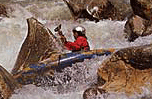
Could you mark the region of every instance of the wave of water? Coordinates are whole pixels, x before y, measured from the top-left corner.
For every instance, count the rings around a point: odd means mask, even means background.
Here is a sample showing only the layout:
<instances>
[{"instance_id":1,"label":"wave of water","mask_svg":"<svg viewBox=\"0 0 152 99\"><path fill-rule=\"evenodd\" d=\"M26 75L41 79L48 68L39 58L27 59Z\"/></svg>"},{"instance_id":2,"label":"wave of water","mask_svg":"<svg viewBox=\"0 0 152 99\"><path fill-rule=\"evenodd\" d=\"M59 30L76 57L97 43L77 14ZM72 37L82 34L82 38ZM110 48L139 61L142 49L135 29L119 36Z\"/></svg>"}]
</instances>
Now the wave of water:
<instances>
[{"instance_id":1,"label":"wave of water","mask_svg":"<svg viewBox=\"0 0 152 99\"><path fill-rule=\"evenodd\" d=\"M144 45L147 44L152 43L152 35L143 37L140 37L133 42L129 43L125 38L124 30L124 26L126 21L117 21L103 20L97 23L82 20L76 21L70 20L54 19L57 15L59 19L61 14L50 15L48 14L53 13L61 12L61 9L67 7L63 4L57 3L46 4L46 2L35 4L35 3L22 6L18 4L11 4L10 6L15 9L13 13L10 13L11 17L9 18L3 18L0 22L0 63L4 67L10 72L13 67L16 59L21 46L27 34L28 29L26 19L32 16L36 17L37 19L47 27L55 34L53 30L57 25L61 23L63 32L69 41L73 41L72 33L71 31L73 27L77 25L83 25L86 29L88 39L91 49L106 48L122 48L132 46ZM33 85L27 85L20 89L16 90L16 94L12 95L11 99L68 99L82 99L83 91L96 82L96 74L97 68L101 65L102 61L109 56L101 56L90 60L86 60L83 62L77 63L70 67L66 68L61 72L55 72L55 78L50 79L46 78L40 78L38 79L42 87L37 87ZM101 99L111 99L111 98L118 99L129 99L123 92L118 94L112 93L104 96L100 95ZM144 88L145 92L141 95L136 95L129 98L132 99L137 99L145 95L150 94L149 90ZM33 12L34 7L40 13ZM54 8L49 6L52 4L55 4ZM51 10L51 8L55 9L56 6L57 10ZM46 13L48 10L50 13ZM67 11L67 16L69 13ZM41 12L45 12L44 14Z\"/></svg>"}]
</instances>

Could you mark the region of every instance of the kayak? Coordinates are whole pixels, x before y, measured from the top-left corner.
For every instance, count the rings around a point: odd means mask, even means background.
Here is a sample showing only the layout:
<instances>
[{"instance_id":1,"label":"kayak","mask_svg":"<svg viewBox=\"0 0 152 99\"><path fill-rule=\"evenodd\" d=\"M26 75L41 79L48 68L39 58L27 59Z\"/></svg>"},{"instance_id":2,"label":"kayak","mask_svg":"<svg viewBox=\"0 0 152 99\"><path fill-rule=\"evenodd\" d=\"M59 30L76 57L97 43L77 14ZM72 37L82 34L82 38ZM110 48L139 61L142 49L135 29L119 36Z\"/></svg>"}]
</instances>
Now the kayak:
<instances>
[{"instance_id":1,"label":"kayak","mask_svg":"<svg viewBox=\"0 0 152 99\"><path fill-rule=\"evenodd\" d=\"M37 64L30 64L29 67L25 68L21 71L18 73L16 74L20 76L15 77L18 83L19 82L21 84L25 85L26 84L31 84L36 83L35 80L35 78L39 76L43 76L49 72L50 70L54 70L59 71L67 67L69 67L78 62L82 62L86 59L91 59L96 57L97 56L109 55L115 51L115 49L111 49L113 48L109 49L104 49L92 50L85 52L77 52L69 53L58 55L58 56L57 60L53 61L52 62L49 58L40 62Z\"/></svg>"}]
</instances>

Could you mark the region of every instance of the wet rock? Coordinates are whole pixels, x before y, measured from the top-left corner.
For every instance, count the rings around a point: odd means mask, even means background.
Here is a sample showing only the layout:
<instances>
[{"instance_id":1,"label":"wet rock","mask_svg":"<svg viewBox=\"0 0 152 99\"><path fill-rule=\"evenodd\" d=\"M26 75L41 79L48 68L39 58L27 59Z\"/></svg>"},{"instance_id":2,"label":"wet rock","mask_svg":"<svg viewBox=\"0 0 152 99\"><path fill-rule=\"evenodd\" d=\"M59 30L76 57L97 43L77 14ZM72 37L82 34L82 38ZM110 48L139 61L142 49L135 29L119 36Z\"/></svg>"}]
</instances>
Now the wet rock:
<instances>
[{"instance_id":1,"label":"wet rock","mask_svg":"<svg viewBox=\"0 0 152 99\"><path fill-rule=\"evenodd\" d=\"M152 20L151 22L152 14L152 1L148 0L130 0L130 3L134 13L135 14L131 16L128 20L125 25L125 30L123 30L127 33L127 37L129 41L133 41L140 36L144 36L149 35L152 33L152 28L151 30L152 24Z\"/></svg>"},{"instance_id":2,"label":"wet rock","mask_svg":"<svg viewBox=\"0 0 152 99\"><path fill-rule=\"evenodd\" d=\"M96 99L98 97L95 97L99 94L101 94L105 93L105 90L104 90L97 88L91 87L93 88L88 88L88 89L84 91L83 98L84 99Z\"/></svg>"},{"instance_id":3,"label":"wet rock","mask_svg":"<svg viewBox=\"0 0 152 99\"><path fill-rule=\"evenodd\" d=\"M133 12L131 6L129 2L126 1L128 0L109 0L114 7L115 9L115 11L113 15L111 15L112 20L125 20L133 14Z\"/></svg>"},{"instance_id":4,"label":"wet rock","mask_svg":"<svg viewBox=\"0 0 152 99\"><path fill-rule=\"evenodd\" d=\"M134 14L139 16L145 19L150 20L151 20L152 16L151 13L152 15L152 1L150 0L130 0L130 3L133 10Z\"/></svg>"},{"instance_id":5,"label":"wet rock","mask_svg":"<svg viewBox=\"0 0 152 99\"><path fill-rule=\"evenodd\" d=\"M51 31L42 24L39 21L32 17L32 18L27 19L28 25L28 33L26 38L21 48L17 59L14 67L12 71L12 74L15 74L20 71L29 66L29 64L35 64L49 57L53 54L58 52L62 52L63 51L63 47L61 42L53 35Z\"/></svg>"},{"instance_id":6,"label":"wet rock","mask_svg":"<svg viewBox=\"0 0 152 99\"><path fill-rule=\"evenodd\" d=\"M97 94L97 89L95 88L89 88L86 90L85 91L83 95L83 99L95 99L95 98Z\"/></svg>"},{"instance_id":7,"label":"wet rock","mask_svg":"<svg viewBox=\"0 0 152 99\"><path fill-rule=\"evenodd\" d=\"M76 20L79 18L83 18L91 20L89 21L94 21L98 22L100 20L98 18L94 17L88 13L88 12L86 8L88 6L84 5L89 3L89 2L85 0L85 1L76 0L72 0L68 1L69 0L63 0L67 5L75 21Z\"/></svg>"},{"instance_id":8,"label":"wet rock","mask_svg":"<svg viewBox=\"0 0 152 99\"><path fill-rule=\"evenodd\" d=\"M130 15L131 12L132 14L132 10L131 7L129 3L126 3L118 1L114 0L116 1L110 0L99 0L101 1L97 0L89 1L85 0L81 1L83 0L72 0L68 1L66 0L62 0L65 1L69 8L75 20L79 18L86 18L90 20L91 21L95 21L97 22L99 20L106 19L119 20L123 20Z\"/></svg>"},{"instance_id":9,"label":"wet rock","mask_svg":"<svg viewBox=\"0 0 152 99\"><path fill-rule=\"evenodd\" d=\"M127 21L125 25L124 33L125 32L126 33L126 37L128 40L128 41L132 42L133 41L140 36L144 36L149 35L152 33L152 22L150 22L150 21L140 17L141 16L133 15L127 20Z\"/></svg>"},{"instance_id":10,"label":"wet rock","mask_svg":"<svg viewBox=\"0 0 152 99\"><path fill-rule=\"evenodd\" d=\"M1 65L0 67L0 99L8 99L14 91L15 89L21 87L15 80L10 73L8 73Z\"/></svg>"},{"instance_id":11,"label":"wet rock","mask_svg":"<svg viewBox=\"0 0 152 99\"><path fill-rule=\"evenodd\" d=\"M101 88L107 92L124 92L129 95L133 95L135 93L141 94L143 92L142 87L145 87L151 85L152 83L152 65L151 67L152 61L152 45L144 45L146 46L142 46L126 48L120 50L116 52L109 58L104 61L99 69L97 73L99 77L103 78L98 80L105 80L105 84ZM99 81L99 83L102 82L103 81ZM149 82L149 85L148 84Z\"/></svg>"}]
</instances>

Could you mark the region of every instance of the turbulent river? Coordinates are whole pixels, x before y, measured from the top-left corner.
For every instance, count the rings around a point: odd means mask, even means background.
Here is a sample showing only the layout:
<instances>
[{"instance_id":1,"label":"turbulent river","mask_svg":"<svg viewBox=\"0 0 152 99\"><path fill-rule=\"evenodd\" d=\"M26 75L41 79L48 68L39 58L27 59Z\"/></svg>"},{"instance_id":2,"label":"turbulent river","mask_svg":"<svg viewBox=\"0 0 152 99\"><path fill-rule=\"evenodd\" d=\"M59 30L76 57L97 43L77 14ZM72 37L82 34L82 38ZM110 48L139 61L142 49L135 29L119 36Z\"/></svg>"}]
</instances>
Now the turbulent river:
<instances>
[{"instance_id":1,"label":"turbulent river","mask_svg":"<svg viewBox=\"0 0 152 99\"><path fill-rule=\"evenodd\" d=\"M140 37L133 42L129 42L125 39L124 26L126 21L119 21L101 20L100 22L96 23L89 21L80 20L78 21L69 20L71 17L67 7L63 2L51 1L43 1L38 2L36 0L28 4L18 0L17 3L10 3L9 5L12 9L13 13L10 13L10 18L0 18L0 64L10 72L13 67L22 43L23 43L28 31L27 23L26 19L31 17L35 17L55 34L53 30L57 25L61 23L63 32L67 39L73 41L73 39L71 31L74 26L81 25L85 27L86 29L88 39L91 49L106 48L115 48L119 49L131 46L143 45L148 44L152 42L152 35L143 37ZM42 87L37 87L33 85L27 85L20 89L16 90L14 94L12 95L11 99L82 99L84 90L95 83L97 79L96 76L97 68L99 67L103 60L109 56L97 56L93 59L87 59L83 62L77 63L70 67L66 68L61 72L55 72L55 77L51 79L47 78L40 78L38 79ZM134 96L128 97L122 93L118 93L116 94L112 93L98 96L99 99L138 99L141 97L151 93L146 88L144 92L141 96L136 94Z\"/></svg>"}]
</instances>

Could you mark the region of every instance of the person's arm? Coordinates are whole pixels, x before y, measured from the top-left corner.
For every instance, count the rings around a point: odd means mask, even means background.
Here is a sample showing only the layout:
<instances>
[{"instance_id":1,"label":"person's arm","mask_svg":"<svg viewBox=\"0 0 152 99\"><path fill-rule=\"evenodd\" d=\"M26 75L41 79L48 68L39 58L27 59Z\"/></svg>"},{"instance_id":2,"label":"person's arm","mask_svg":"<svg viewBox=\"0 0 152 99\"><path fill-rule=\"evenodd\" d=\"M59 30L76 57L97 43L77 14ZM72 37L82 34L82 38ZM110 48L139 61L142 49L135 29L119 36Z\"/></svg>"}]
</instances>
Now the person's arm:
<instances>
[{"instance_id":1,"label":"person's arm","mask_svg":"<svg viewBox=\"0 0 152 99\"><path fill-rule=\"evenodd\" d=\"M78 38L77 39L75 42L67 42L65 45L68 49L74 51L74 50L77 51L82 49L87 51L87 50L91 49L89 47L89 45L86 38L82 37L80 37Z\"/></svg>"},{"instance_id":2,"label":"person's arm","mask_svg":"<svg viewBox=\"0 0 152 99\"><path fill-rule=\"evenodd\" d=\"M66 39L62 32L61 28L61 24L60 24L54 29L55 33L56 31L57 33L60 37L61 42L64 44L64 43L68 41Z\"/></svg>"},{"instance_id":3,"label":"person's arm","mask_svg":"<svg viewBox=\"0 0 152 99\"><path fill-rule=\"evenodd\" d=\"M72 51L76 50L80 50L81 48L82 47L78 45L77 42L66 42L65 45L66 46L68 50L72 50Z\"/></svg>"},{"instance_id":4,"label":"person's arm","mask_svg":"<svg viewBox=\"0 0 152 99\"><path fill-rule=\"evenodd\" d=\"M78 37L80 38L76 38L78 39L74 42L66 42L65 45L66 46L68 50L73 50L71 51L76 50L81 50L82 47L86 46L85 42L86 43L88 44L86 40L84 38Z\"/></svg>"}]
</instances>

